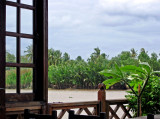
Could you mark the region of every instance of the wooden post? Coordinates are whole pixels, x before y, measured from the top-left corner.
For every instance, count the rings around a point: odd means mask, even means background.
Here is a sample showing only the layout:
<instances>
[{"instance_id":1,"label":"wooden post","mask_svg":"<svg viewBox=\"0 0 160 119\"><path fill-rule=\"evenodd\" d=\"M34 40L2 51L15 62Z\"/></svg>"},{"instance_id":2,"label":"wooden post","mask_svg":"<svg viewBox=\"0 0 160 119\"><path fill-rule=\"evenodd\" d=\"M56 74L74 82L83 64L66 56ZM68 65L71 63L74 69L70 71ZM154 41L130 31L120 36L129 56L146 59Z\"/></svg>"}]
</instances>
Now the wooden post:
<instances>
[{"instance_id":1,"label":"wooden post","mask_svg":"<svg viewBox=\"0 0 160 119\"><path fill-rule=\"evenodd\" d=\"M6 0L0 0L0 119L5 119L5 63L6 65L5 60L5 34L6 28L5 30L6 26L5 27L6 23L5 21L7 20L5 19L6 17Z\"/></svg>"},{"instance_id":2,"label":"wooden post","mask_svg":"<svg viewBox=\"0 0 160 119\"><path fill-rule=\"evenodd\" d=\"M48 99L48 0L34 0L34 5L36 8L34 12L34 34L35 38L34 39L34 55L35 55L34 59L33 59L36 66L34 69L35 74L34 81L34 91L33 91L35 94L35 101L45 101L47 105Z\"/></svg>"},{"instance_id":3,"label":"wooden post","mask_svg":"<svg viewBox=\"0 0 160 119\"><path fill-rule=\"evenodd\" d=\"M98 99L101 103L101 112L106 112L106 116L108 119L109 115L109 110L107 110L108 107L106 105L106 98L105 85L103 83L99 83L101 84L98 84L99 91L98 92Z\"/></svg>"}]
</instances>

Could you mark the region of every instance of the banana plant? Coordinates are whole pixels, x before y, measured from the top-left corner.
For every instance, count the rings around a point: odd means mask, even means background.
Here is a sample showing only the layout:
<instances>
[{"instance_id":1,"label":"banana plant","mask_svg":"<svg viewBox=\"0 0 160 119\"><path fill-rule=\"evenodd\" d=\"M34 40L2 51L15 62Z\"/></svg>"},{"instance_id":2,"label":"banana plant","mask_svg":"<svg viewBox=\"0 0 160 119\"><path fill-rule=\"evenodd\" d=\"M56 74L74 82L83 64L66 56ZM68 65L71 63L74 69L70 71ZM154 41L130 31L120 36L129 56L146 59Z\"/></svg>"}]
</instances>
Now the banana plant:
<instances>
[{"instance_id":1,"label":"banana plant","mask_svg":"<svg viewBox=\"0 0 160 119\"><path fill-rule=\"evenodd\" d=\"M108 70L106 69L100 72L100 74L105 76L109 78L103 82L106 86L106 90L107 89L111 86L119 82L123 82L127 84L129 88L130 88L137 98L137 103L138 107L137 116L140 116L140 103L142 94L147 84L149 79L152 78L156 77L155 74L160 73L160 71L153 71L153 70L147 62L140 62L138 67L133 65L128 65L120 67L115 63L115 68L111 70ZM139 84L142 85L142 89L141 89L140 93L137 94L137 88Z\"/></svg>"}]
</instances>

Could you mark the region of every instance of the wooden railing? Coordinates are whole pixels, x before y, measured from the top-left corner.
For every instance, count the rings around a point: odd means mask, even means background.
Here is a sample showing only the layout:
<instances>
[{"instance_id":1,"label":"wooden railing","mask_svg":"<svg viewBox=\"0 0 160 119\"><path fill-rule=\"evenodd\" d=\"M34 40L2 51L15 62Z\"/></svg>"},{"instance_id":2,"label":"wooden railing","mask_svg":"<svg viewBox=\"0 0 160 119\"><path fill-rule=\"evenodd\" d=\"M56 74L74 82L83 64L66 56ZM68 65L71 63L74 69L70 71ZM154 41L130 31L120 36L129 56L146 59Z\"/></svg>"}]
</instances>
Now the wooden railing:
<instances>
[{"instance_id":1,"label":"wooden railing","mask_svg":"<svg viewBox=\"0 0 160 119\"><path fill-rule=\"evenodd\" d=\"M81 114L83 111L83 114L86 113L86 115L99 115L100 112L106 112L106 119L125 119L126 117L130 118L132 117L130 111L130 109L128 105L128 101L125 99L110 100L106 100L105 84L99 84L98 99L98 101L82 102L64 103L49 103L48 106L48 113L51 114L52 112L52 110L60 110L58 114L58 119L66 119L68 118L63 116L71 109L74 110L76 109L76 114ZM91 109L92 107L92 111Z\"/></svg>"},{"instance_id":2,"label":"wooden railing","mask_svg":"<svg viewBox=\"0 0 160 119\"><path fill-rule=\"evenodd\" d=\"M105 85L103 84L99 84L98 99L100 102L101 100L101 110L102 112L106 112L106 114L107 118L105 119L113 119L111 118L120 119L125 119L127 117L131 118L132 117L130 113L130 109L128 105L128 101L125 99L108 100L106 100L106 98ZM119 114L116 113L120 110Z\"/></svg>"},{"instance_id":3,"label":"wooden railing","mask_svg":"<svg viewBox=\"0 0 160 119\"><path fill-rule=\"evenodd\" d=\"M75 110L75 109L77 110L76 113L77 114L79 115L80 114L83 112L84 113L85 111L86 115L98 115L100 111L100 101L91 101L89 102L80 102L64 103L49 103L48 106L48 113L51 114L52 112L52 110L60 110L60 111L57 116L58 119L62 119L67 111L68 112L70 111L68 110L72 110L70 109ZM92 111L91 109L92 107Z\"/></svg>"},{"instance_id":4,"label":"wooden railing","mask_svg":"<svg viewBox=\"0 0 160 119\"><path fill-rule=\"evenodd\" d=\"M130 113L130 109L128 105L128 101L125 99L120 99L116 100L106 100L106 112L108 116L107 119L113 119L113 117L116 119L125 119L126 117L131 118L132 118L131 114ZM120 114L117 114L118 111L120 111Z\"/></svg>"}]
</instances>

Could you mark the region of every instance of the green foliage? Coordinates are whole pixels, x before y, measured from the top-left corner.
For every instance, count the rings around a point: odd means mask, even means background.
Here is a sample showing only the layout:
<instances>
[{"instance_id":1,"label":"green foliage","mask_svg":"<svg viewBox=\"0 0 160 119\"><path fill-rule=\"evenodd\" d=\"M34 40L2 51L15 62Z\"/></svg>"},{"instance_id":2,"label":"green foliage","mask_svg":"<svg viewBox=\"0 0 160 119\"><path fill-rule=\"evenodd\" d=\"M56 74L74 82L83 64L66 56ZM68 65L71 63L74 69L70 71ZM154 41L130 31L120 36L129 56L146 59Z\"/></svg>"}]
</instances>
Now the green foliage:
<instances>
[{"instance_id":1,"label":"green foliage","mask_svg":"<svg viewBox=\"0 0 160 119\"><path fill-rule=\"evenodd\" d=\"M111 78L113 79L108 79L102 82L106 85L106 89L109 89L109 87L121 81L121 78Z\"/></svg>"},{"instance_id":2,"label":"green foliage","mask_svg":"<svg viewBox=\"0 0 160 119\"><path fill-rule=\"evenodd\" d=\"M88 62L85 62L79 55L76 60L70 60L68 59L67 61L63 60L62 61L61 63L55 65L55 64L49 66L48 74L49 76L49 85L50 87L59 88L96 88L98 84L99 83L103 81L104 81L104 77L99 74L98 72L104 69L108 63L108 61L105 56L105 55L100 53L100 50L96 49L95 52L95 53L91 54L91 58L88 59ZM99 53L96 53L97 51ZM61 58L64 59L64 57Z\"/></svg>"},{"instance_id":3,"label":"green foliage","mask_svg":"<svg viewBox=\"0 0 160 119\"><path fill-rule=\"evenodd\" d=\"M22 69L21 72L21 88L31 88L32 86L33 74L32 69L30 69L24 68L26 69ZM16 68L8 68L10 69L6 69L6 88L15 89L16 87Z\"/></svg>"},{"instance_id":4,"label":"green foliage","mask_svg":"<svg viewBox=\"0 0 160 119\"><path fill-rule=\"evenodd\" d=\"M119 82L124 80L124 76L122 72L118 66L119 65L115 64L115 68L111 70L106 70L106 69L101 71L100 74L105 76L110 78L102 82L106 85L106 89L109 89L109 87Z\"/></svg>"},{"instance_id":5,"label":"green foliage","mask_svg":"<svg viewBox=\"0 0 160 119\"><path fill-rule=\"evenodd\" d=\"M21 88L32 88L33 74L33 70L30 68L23 68L25 69L21 69Z\"/></svg>"},{"instance_id":6,"label":"green foliage","mask_svg":"<svg viewBox=\"0 0 160 119\"><path fill-rule=\"evenodd\" d=\"M59 88L60 89L66 87L66 86L69 87L71 86L71 82L73 78L72 79L73 75L73 71L74 71L72 67L74 66L71 64L67 64L65 65L57 65L59 66L55 65L57 66L53 65L49 66L48 74L49 80L49 84L56 85L58 89Z\"/></svg>"},{"instance_id":7,"label":"green foliage","mask_svg":"<svg viewBox=\"0 0 160 119\"><path fill-rule=\"evenodd\" d=\"M51 49L48 50L48 65L57 65L62 63L62 54L60 50L55 50L51 48ZM67 53L68 57L69 57L69 56Z\"/></svg>"},{"instance_id":8,"label":"green foliage","mask_svg":"<svg viewBox=\"0 0 160 119\"><path fill-rule=\"evenodd\" d=\"M48 65L49 65L48 69L49 83L49 87L56 88L97 88L98 83L100 83L106 80L107 79L111 79L111 75L110 77L102 76L99 72L105 69L110 70L116 70L116 68L114 64L115 61L117 65L117 67L121 67L120 69L125 78L126 77L131 73L133 73L137 72L138 70L134 72L134 70L130 69L133 72L129 71L127 73L123 73L125 72L124 65L127 69L128 64L131 69L131 65L132 65L136 66L132 68L134 68L139 66L139 60L144 59L150 60L149 61L149 63L151 67L155 70L160 70L160 59L159 61L158 56L156 53L152 53L151 57L148 56L147 51L143 48L139 54L137 52L134 48L129 51L123 51L119 54L117 56L113 57L110 59L108 59L109 56L104 53L101 53L101 50L97 47L86 61L80 56L78 56L75 60L71 60L69 54L67 53L63 53L59 50L49 49L48 52ZM24 56L21 56L21 61L27 63L30 59L30 61L33 60L32 57L34 55L30 55L32 54L33 47L29 46L28 46ZM15 62L15 57L12 53L12 59L11 57L9 58L7 57L8 62ZM135 82L139 82L139 83L143 84L140 79L136 79ZM26 83L28 86L25 87L29 87L33 84L29 84ZM134 82L133 82L129 84L133 86ZM116 72L115 75L121 75ZM144 78L144 75L141 75L141 78ZM124 86L124 83L119 84ZM145 57L141 55L145 54ZM141 73L139 71L139 77ZM119 79L120 78L116 78L114 79ZM13 86L14 88L14 84L13 82ZM24 84L25 82L22 81ZM111 84L107 86L109 86L112 84L110 83ZM134 76L133 74L132 77ZM119 82L118 80L116 81Z\"/></svg>"},{"instance_id":9,"label":"green foliage","mask_svg":"<svg viewBox=\"0 0 160 119\"><path fill-rule=\"evenodd\" d=\"M64 62L71 60L70 59L70 58L69 54L65 52L66 53L64 53L62 58Z\"/></svg>"},{"instance_id":10,"label":"green foliage","mask_svg":"<svg viewBox=\"0 0 160 119\"><path fill-rule=\"evenodd\" d=\"M140 55L139 53L138 59L143 62L149 62L150 58L147 53L149 52L145 51L145 49L143 48L141 48Z\"/></svg>"},{"instance_id":11,"label":"green foliage","mask_svg":"<svg viewBox=\"0 0 160 119\"><path fill-rule=\"evenodd\" d=\"M27 55L23 56L24 59L25 57L24 62L25 63L32 63L33 61L33 45L30 45L26 47L27 50L23 52Z\"/></svg>"},{"instance_id":12,"label":"green foliage","mask_svg":"<svg viewBox=\"0 0 160 119\"><path fill-rule=\"evenodd\" d=\"M76 61L82 61L83 60L81 56L78 56L76 59Z\"/></svg>"},{"instance_id":13,"label":"green foliage","mask_svg":"<svg viewBox=\"0 0 160 119\"><path fill-rule=\"evenodd\" d=\"M129 99L131 108L133 112L139 116L139 113L137 113L140 108L140 101L138 100L142 100L142 104L144 109L143 114L151 113L160 113L160 104L160 89L159 91L160 85L160 78L155 75L155 74L160 73L159 71L153 71L153 70L148 63L144 62L140 62L139 65L139 67L130 65L128 65L120 67L119 68L117 64L115 64L115 68L111 70L104 70L99 73L107 77L111 77L110 78L103 82L106 86L107 89L114 84L121 81L125 82L129 87L131 89L130 94L130 95L125 96ZM138 94L138 87L140 84L142 88L140 92ZM151 106L152 109L146 109L148 108ZM137 106L136 103L136 102L138 102ZM155 83L156 81L156 85ZM145 93L144 91L145 89Z\"/></svg>"},{"instance_id":14,"label":"green foliage","mask_svg":"<svg viewBox=\"0 0 160 119\"><path fill-rule=\"evenodd\" d=\"M6 87L9 88L13 89L16 88L16 69L14 68L9 68L11 69L6 69Z\"/></svg>"},{"instance_id":15,"label":"green foliage","mask_svg":"<svg viewBox=\"0 0 160 119\"><path fill-rule=\"evenodd\" d=\"M15 63L16 60L14 54L12 54L8 52L6 52L6 62Z\"/></svg>"},{"instance_id":16,"label":"green foliage","mask_svg":"<svg viewBox=\"0 0 160 119\"><path fill-rule=\"evenodd\" d=\"M156 114L160 114L160 79L157 77L153 77L155 78L152 78L149 80L144 92L143 93L141 97L141 99L142 115L145 115L149 113ZM133 96L133 92L129 91L128 94L127 96L126 94L126 98L129 100L129 104L135 116L137 113L137 98L134 94ZM136 92L138 93L137 90Z\"/></svg>"}]
</instances>

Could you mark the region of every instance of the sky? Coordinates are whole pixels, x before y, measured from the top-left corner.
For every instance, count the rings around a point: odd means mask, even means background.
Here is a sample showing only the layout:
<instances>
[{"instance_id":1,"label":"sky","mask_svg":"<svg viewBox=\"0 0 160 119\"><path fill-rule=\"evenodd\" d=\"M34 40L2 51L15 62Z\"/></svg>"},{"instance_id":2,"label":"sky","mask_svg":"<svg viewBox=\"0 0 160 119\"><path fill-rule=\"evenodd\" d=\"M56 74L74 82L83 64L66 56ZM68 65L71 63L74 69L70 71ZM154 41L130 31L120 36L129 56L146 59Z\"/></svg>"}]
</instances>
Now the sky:
<instances>
[{"instance_id":1,"label":"sky","mask_svg":"<svg viewBox=\"0 0 160 119\"><path fill-rule=\"evenodd\" d=\"M70 54L71 59L75 59L78 56L82 56L83 60L89 58L91 53L93 53L95 48L99 47L102 53L106 53L110 58L117 55L123 51L130 51L131 48L135 48L139 53L141 48L145 48L149 54L153 52L160 53L160 6L160 0L48 0L49 2L49 48L62 51L62 53L66 52ZM22 33L32 33L32 11L22 9L22 13L25 15L21 15L22 22L21 30L22 28ZM16 10L14 7L7 7L7 23L6 21L8 31L15 31L16 21L16 16L15 18ZM16 43L15 40L10 41L8 40L12 38L7 38L8 44L7 49L15 53L12 46ZM22 46L24 46L21 51L25 51L25 46L33 42L23 39ZM33 0L22 0L23 3L28 3ZM9 1L15 1L11 0Z\"/></svg>"},{"instance_id":2,"label":"sky","mask_svg":"<svg viewBox=\"0 0 160 119\"><path fill-rule=\"evenodd\" d=\"M66 52L70 54L71 58L75 59L79 55L85 59L89 58L90 54L94 52L94 48L99 47L102 53L103 52L110 56L110 58L118 54L122 51L128 51L132 48L135 48L139 53L141 48L145 48L149 53L155 52L160 53L160 8L160 0L49 0L49 48L53 48L57 50L61 50L62 52Z\"/></svg>"}]
</instances>

